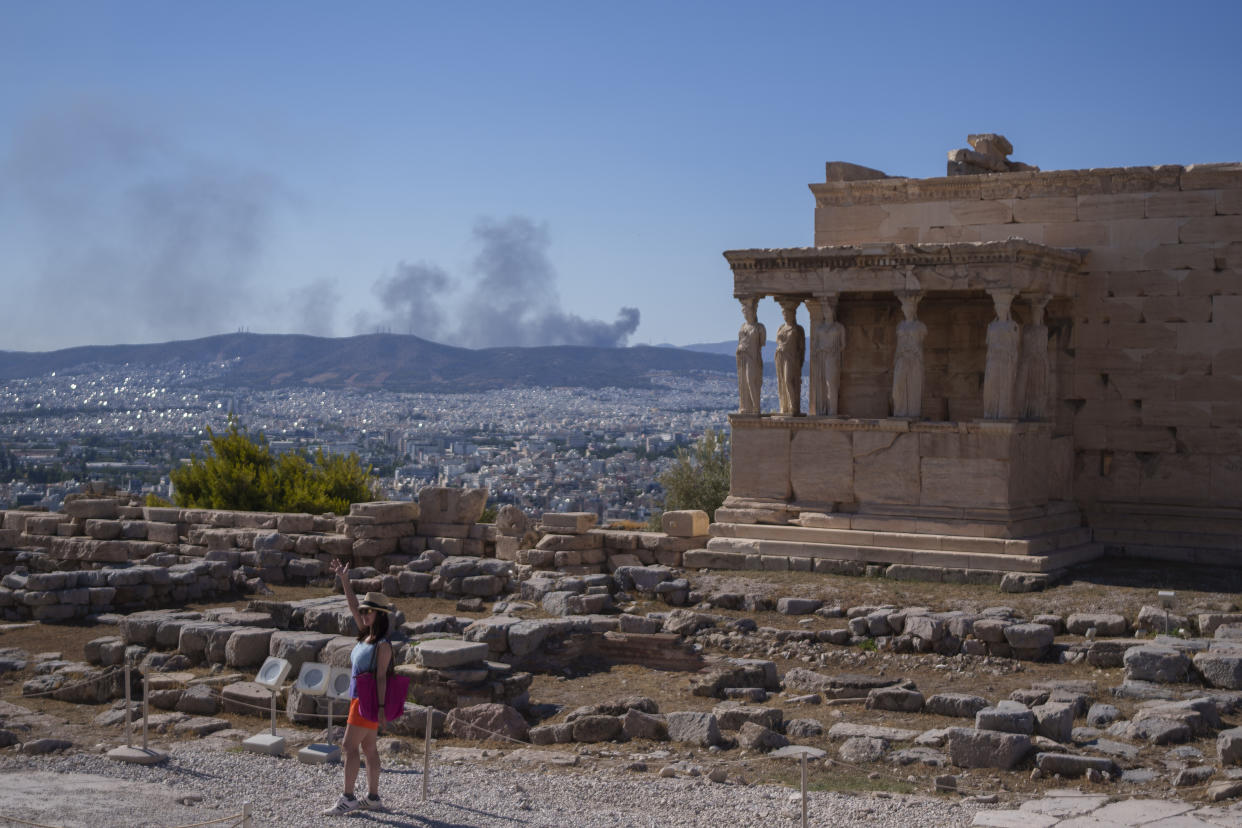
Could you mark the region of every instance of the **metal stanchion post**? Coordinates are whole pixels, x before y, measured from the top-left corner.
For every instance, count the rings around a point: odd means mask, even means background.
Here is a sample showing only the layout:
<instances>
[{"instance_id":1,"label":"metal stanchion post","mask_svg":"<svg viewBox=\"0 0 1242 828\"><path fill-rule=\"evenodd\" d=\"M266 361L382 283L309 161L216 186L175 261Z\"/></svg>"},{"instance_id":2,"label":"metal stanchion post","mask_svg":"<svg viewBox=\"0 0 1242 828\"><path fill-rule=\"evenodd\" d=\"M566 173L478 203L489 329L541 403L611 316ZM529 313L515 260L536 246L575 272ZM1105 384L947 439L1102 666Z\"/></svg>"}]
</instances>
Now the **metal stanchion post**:
<instances>
[{"instance_id":1,"label":"metal stanchion post","mask_svg":"<svg viewBox=\"0 0 1242 828\"><path fill-rule=\"evenodd\" d=\"M272 736L276 737L276 689L273 688L270 695L271 702L270 709L270 731Z\"/></svg>"},{"instance_id":2,"label":"metal stanchion post","mask_svg":"<svg viewBox=\"0 0 1242 828\"><path fill-rule=\"evenodd\" d=\"M124 667L125 697L125 713L124 717L125 725L125 734L126 746L132 748L132 718L131 667L127 660Z\"/></svg>"},{"instance_id":3,"label":"metal stanchion post","mask_svg":"<svg viewBox=\"0 0 1242 828\"><path fill-rule=\"evenodd\" d=\"M143 751L148 751L148 726L149 704L149 681L148 677L144 672L143 679L143 718L142 741L142 747Z\"/></svg>"},{"instance_id":4,"label":"metal stanchion post","mask_svg":"<svg viewBox=\"0 0 1242 828\"><path fill-rule=\"evenodd\" d=\"M251 811L251 803L248 801L243 804L243 828L253 828L253 825Z\"/></svg>"},{"instance_id":5,"label":"metal stanchion post","mask_svg":"<svg viewBox=\"0 0 1242 828\"><path fill-rule=\"evenodd\" d=\"M424 763L422 783L422 798L425 803L428 799L428 782L430 762L431 737L433 716L432 713L433 709L429 704L425 709L424 728L425 732Z\"/></svg>"},{"instance_id":6,"label":"metal stanchion post","mask_svg":"<svg viewBox=\"0 0 1242 828\"><path fill-rule=\"evenodd\" d=\"M807 828L807 757L805 751L801 758L801 805L802 809L801 822L802 828Z\"/></svg>"}]
</instances>

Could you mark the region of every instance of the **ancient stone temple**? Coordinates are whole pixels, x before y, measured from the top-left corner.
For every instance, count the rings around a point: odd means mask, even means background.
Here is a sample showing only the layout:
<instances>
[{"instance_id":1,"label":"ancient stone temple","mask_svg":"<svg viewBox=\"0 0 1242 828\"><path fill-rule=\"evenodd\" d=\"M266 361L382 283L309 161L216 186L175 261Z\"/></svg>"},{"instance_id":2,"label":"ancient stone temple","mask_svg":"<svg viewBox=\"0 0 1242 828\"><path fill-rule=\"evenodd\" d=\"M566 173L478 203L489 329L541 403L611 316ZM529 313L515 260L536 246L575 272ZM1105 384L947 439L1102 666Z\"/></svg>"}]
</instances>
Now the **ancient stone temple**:
<instances>
[{"instance_id":1,"label":"ancient stone temple","mask_svg":"<svg viewBox=\"0 0 1242 828\"><path fill-rule=\"evenodd\" d=\"M1242 163L1043 172L1007 158L1013 149L1003 135L970 135L971 148L951 151L946 178L906 179L851 164L828 163L826 183L810 185L815 199L815 247L726 251L744 320L738 346L740 410L731 416L733 462L730 498L716 516L710 552L788 559L795 569L830 561L914 564L992 571L1050 571L1108 553L1242 564ZM772 299L785 319L776 335L777 411L760 410L761 346L767 334L755 318L756 304Z\"/></svg>"}]
</instances>

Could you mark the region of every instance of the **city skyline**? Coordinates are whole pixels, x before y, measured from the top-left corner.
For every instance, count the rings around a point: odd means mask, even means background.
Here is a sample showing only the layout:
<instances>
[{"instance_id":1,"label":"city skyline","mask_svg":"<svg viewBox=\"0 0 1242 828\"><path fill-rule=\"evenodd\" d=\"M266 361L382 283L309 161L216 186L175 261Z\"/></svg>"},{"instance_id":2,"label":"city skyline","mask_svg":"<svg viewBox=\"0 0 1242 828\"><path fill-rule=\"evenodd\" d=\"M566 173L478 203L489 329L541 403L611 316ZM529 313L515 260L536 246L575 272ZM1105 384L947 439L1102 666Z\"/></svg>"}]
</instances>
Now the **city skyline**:
<instances>
[{"instance_id":1,"label":"city skyline","mask_svg":"<svg viewBox=\"0 0 1242 828\"><path fill-rule=\"evenodd\" d=\"M556 3L460 7L379 3L362 11L318 3L214 4L210 9L145 2L28 4L5 0L0 66L15 83L0 110L0 285L16 308L0 333L0 350L42 351L78 345L167 341L239 330L345 336L383 329L462 346L566 344L686 344L729 340L741 322L723 249L810 245L808 183L823 180L823 162L842 159L911 178L944 175L945 151L962 146L967 132L997 131L1014 141L1014 158L1049 169L1236 161L1242 134L1236 87L1242 56L1230 41L1242 22L1242 6L1225 2L1157 3L1039 4L1018 20L903 2L854 8L824 4L627 4L624 8ZM777 308L768 301L759 317L775 331Z\"/></svg>"}]
</instances>

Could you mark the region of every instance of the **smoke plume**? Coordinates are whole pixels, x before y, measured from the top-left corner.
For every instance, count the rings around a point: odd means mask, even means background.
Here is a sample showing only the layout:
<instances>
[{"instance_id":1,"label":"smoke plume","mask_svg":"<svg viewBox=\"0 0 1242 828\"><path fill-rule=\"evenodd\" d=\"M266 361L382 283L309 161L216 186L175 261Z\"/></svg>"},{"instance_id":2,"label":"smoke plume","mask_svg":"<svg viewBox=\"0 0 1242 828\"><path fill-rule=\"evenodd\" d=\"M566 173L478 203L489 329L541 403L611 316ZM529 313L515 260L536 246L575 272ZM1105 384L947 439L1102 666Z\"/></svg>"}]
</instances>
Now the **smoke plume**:
<instances>
[{"instance_id":1,"label":"smoke plume","mask_svg":"<svg viewBox=\"0 0 1242 828\"><path fill-rule=\"evenodd\" d=\"M453 282L445 271L434 265L424 263L412 264L401 262L392 276L376 282L373 289L386 312L378 321L369 314L361 312L356 318L356 326L361 333L369 327L379 327L395 333L408 333L427 339L437 339L446 328L446 321L442 309L442 301L453 286Z\"/></svg>"},{"instance_id":2,"label":"smoke plume","mask_svg":"<svg viewBox=\"0 0 1242 828\"><path fill-rule=\"evenodd\" d=\"M640 314L637 308L622 307L615 322L584 318L561 310L555 271L546 253L550 243L547 226L517 215L501 221L480 218L473 231L473 241L479 247L471 268L473 278L451 315L441 311L455 282L440 268L430 265L400 265L394 275L377 283L374 291L387 311L379 319L379 326L473 348L512 346L575 345L621 347L639 326ZM375 328L372 318L358 319L359 332Z\"/></svg>"},{"instance_id":3,"label":"smoke plume","mask_svg":"<svg viewBox=\"0 0 1242 828\"><path fill-rule=\"evenodd\" d=\"M12 209L25 240L24 289L54 306L56 326L15 321L16 333L35 346L188 338L230 330L253 321L255 274L282 189L266 174L200 157L154 129L98 104L79 104L23 125L15 134L7 157L0 157L0 168L10 185L0 208Z\"/></svg>"}]
</instances>

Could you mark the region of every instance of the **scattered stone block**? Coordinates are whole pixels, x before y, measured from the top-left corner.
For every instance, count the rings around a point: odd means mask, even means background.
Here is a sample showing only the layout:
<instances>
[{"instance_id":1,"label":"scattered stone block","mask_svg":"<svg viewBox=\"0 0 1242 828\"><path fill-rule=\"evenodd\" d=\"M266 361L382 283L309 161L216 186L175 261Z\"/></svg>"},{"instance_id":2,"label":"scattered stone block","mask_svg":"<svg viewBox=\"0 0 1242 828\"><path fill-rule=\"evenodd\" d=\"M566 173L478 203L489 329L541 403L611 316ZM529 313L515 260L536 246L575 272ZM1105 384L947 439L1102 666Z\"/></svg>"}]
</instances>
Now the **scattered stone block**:
<instances>
[{"instance_id":1,"label":"scattered stone block","mask_svg":"<svg viewBox=\"0 0 1242 828\"><path fill-rule=\"evenodd\" d=\"M228 638L225 648L225 664L231 667L242 668L254 667L262 664L269 654L271 639L275 631L271 629L242 627L235 629Z\"/></svg>"},{"instance_id":2,"label":"scattered stone block","mask_svg":"<svg viewBox=\"0 0 1242 828\"><path fill-rule=\"evenodd\" d=\"M665 719L660 716L644 712L635 708L629 708L621 720L624 735L632 739L667 740L669 736L668 729Z\"/></svg>"},{"instance_id":3,"label":"scattered stone block","mask_svg":"<svg viewBox=\"0 0 1242 828\"><path fill-rule=\"evenodd\" d=\"M1008 700L999 702L996 706L982 709L975 715L975 725L978 730L995 731L1028 735L1034 733L1035 723L1034 713L1022 704Z\"/></svg>"},{"instance_id":4,"label":"scattered stone block","mask_svg":"<svg viewBox=\"0 0 1242 828\"><path fill-rule=\"evenodd\" d=\"M1059 743L1071 742L1075 709L1072 705L1059 702L1049 702L1030 709L1035 718L1035 732L1039 735Z\"/></svg>"},{"instance_id":5,"label":"scattered stone block","mask_svg":"<svg viewBox=\"0 0 1242 828\"><path fill-rule=\"evenodd\" d=\"M1086 717L1087 724L1092 727L1104 727L1120 719L1121 715L1120 711L1116 706L1102 703L1091 704Z\"/></svg>"},{"instance_id":6,"label":"scattered stone block","mask_svg":"<svg viewBox=\"0 0 1242 828\"><path fill-rule=\"evenodd\" d=\"M1004 635L1007 643L1012 648L1014 657L1023 660L1038 660L1044 656L1055 639L1055 633L1052 627L1045 624L1026 623L1010 625L1004 628Z\"/></svg>"},{"instance_id":7,"label":"scattered stone block","mask_svg":"<svg viewBox=\"0 0 1242 828\"><path fill-rule=\"evenodd\" d=\"M1187 680L1191 664L1190 659L1183 653L1170 647L1154 645L1143 645L1127 648L1123 657L1126 679L1161 683L1181 683Z\"/></svg>"},{"instance_id":8,"label":"scattered stone block","mask_svg":"<svg viewBox=\"0 0 1242 828\"><path fill-rule=\"evenodd\" d=\"M940 693L932 696L926 701L924 712L938 715L973 719L979 711L989 706L988 700L982 697L963 693Z\"/></svg>"},{"instance_id":9,"label":"scattered stone block","mask_svg":"<svg viewBox=\"0 0 1242 828\"><path fill-rule=\"evenodd\" d=\"M694 744L704 748L721 743L721 736L715 716L709 713L694 711L669 712L665 717L670 741Z\"/></svg>"},{"instance_id":10,"label":"scattered stone block","mask_svg":"<svg viewBox=\"0 0 1242 828\"><path fill-rule=\"evenodd\" d=\"M777 612L784 615L809 615L814 613L823 606L823 600L794 597L781 597L777 603Z\"/></svg>"},{"instance_id":11,"label":"scattered stone block","mask_svg":"<svg viewBox=\"0 0 1242 828\"><path fill-rule=\"evenodd\" d=\"M921 692L895 686L873 689L868 692L865 704L866 709L884 710L902 712L920 712L924 706L924 698Z\"/></svg>"},{"instance_id":12,"label":"scattered stone block","mask_svg":"<svg viewBox=\"0 0 1242 828\"><path fill-rule=\"evenodd\" d=\"M437 669L451 669L484 661L489 655L489 648L486 643L465 641L454 639L436 639L419 643L416 648L417 661L425 667Z\"/></svg>"},{"instance_id":13,"label":"scattered stone block","mask_svg":"<svg viewBox=\"0 0 1242 828\"><path fill-rule=\"evenodd\" d=\"M1074 613L1067 617L1065 624L1067 632L1074 635L1085 635L1088 629L1095 628L1097 637L1113 637L1125 635L1128 625L1125 617L1119 614L1107 613Z\"/></svg>"},{"instance_id":14,"label":"scattered stone block","mask_svg":"<svg viewBox=\"0 0 1242 828\"><path fill-rule=\"evenodd\" d=\"M623 725L620 717L609 715L588 715L575 719L572 723L572 735L574 741L589 743L611 741L617 738L622 732Z\"/></svg>"},{"instance_id":15,"label":"scattered stone block","mask_svg":"<svg viewBox=\"0 0 1242 828\"><path fill-rule=\"evenodd\" d=\"M1242 690L1242 652L1209 651L1195 654L1193 661L1194 666L1209 687L1234 690Z\"/></svg>"},{"instance_id":16,"label":"scattered stone block","mask_svg":"<svg viewBox=\"0 0 1242 828\"><path fill-rule=\"evenodd\" d=\"M1030 737L1024 734L962 728L948 728L946 738L950 760L956 766L966 768L995 768L1003 770L1010 770L1025 758L1031 750Z\"/></svg>"},{"instance_id":17,"label":"scattered stone block","mask_svg":"<svg viewBox=\"0 0 1242 828\"><path fill-rule=\"evenodd\" d=\"M838 750L838 756L844 761L853 764L859 764L879 761L890 747L889 742L881 738L857 736L848 738L843 742Z\"/></svg>"},{"instance_id":18,"label":"scattered stone block","mask_svg":"<svg viewBox=\"0 0 1242 828\"><path fill-rule=\"evenodd\" d=\"M707 535L710 522L707 512L700 510L675 510L664 512L661 516L661 528L663 532L672 537L701 537Z\"/></svg>"},{"instance_id":19,"label":"scattered stone block","mask_svg":"<svg viewBox=\"0 0 1242 828\"><path fill-rule=\"evenodd\" d=\"M1220 731L1217 736L1216 746L1219 760L1222 765L1230 765L1242 762L1242 726Z\"/></svg>"},{"instance_id":20,"label":"scattered stone block","mask_svg":"<svg viewBox=\"0 0 1242 828\"><path fill-rule=\"evenodd\" d=\"M882 739L892 742L899 742L914 741L920 734L916 731L890 727L869 725L846 722L837 722L829 728L828 739L833 740L845 739L858 736Z\"/></svg>"},{"instance_id":21,"label":"scattered stone block","mask_svg":"<svg viewBox=\"0 0 1242 828\"><path fill-rule=\"evenodd\" d=\"M485 703L451 710L445 720L444 731L457 738L474 740L527 741L528 727L520 713L511 706L495 703Z\"/></svg>"},{"instance_id":22,"label":"scattered stone block","mask_svg":"<svg viewBox=\"0 0 1242 828\"><path fill-rule=\"evenodd\" d=\"M727 731L739 730L745 722L753 722L772 730L779 730L783 719L782 711L778 708L753 706L731 701L727 701L715 706L712 712L715 716L720 729Z\"/></svg>"},{"instance_id":23,"label":"scattered stone block","mask_svg":"<svg viewBox=\"0 0 1242 828\"><path fill-rule=\"evenodd\" d=\"M542 515L541 523L545 531L556 533L583 534L591 530L597 523L598 517L595 513L587 512L576 512L558 513L546 512Z\"/></svg>"},{"instance_id":24,"label":"scattered stone block","mask_svg":"<svg viewBox=\"0 0 1242 828\"><path fill-rule=\"evenodd\" d=\"M1121 769L1112 759L1101 757L1089 757L1065 753L1041 752L1036 755L1036 766L1047 776L1058 774L1064 777L1076 777L1085 775L1088 771L1093 769L1114 778L1120 776Z\"/></svg>"},{"instance_id":25,"label":"scattered stone block","mask_svg":"<svg viewBox=\"0 0 1242 828\"><path fill-rule=\"evenodd\" d=\"M785 733L789 738L796 739L811 738L823 735L823 726L818 720L805 718L797 718L785 722Z\"/></svg>"},{"instance_id":26,"label":"scattered stone block","mask_svg":"<svg viewBox=\"0 0 1242 828\"><path fill-rule=\"evenodd\" d=\"M246 681L229 684L221 689L222 708L224 712L252 716L267 716L269 713L272 693L268 688L253 682Z\"/></svg>"},{"instance_id":27,"label":"scattered stone block","mask_svg":"<svg viewBox=\"0 0 1242 828\"><path fill-rule=\"evenodd\" d=\"M754 721L748 721L743 723L737 734L737 741L739 746L745 749L766 752L787 746L789 742L786 737Z\"/></svg>"}]
</instances>

